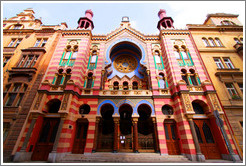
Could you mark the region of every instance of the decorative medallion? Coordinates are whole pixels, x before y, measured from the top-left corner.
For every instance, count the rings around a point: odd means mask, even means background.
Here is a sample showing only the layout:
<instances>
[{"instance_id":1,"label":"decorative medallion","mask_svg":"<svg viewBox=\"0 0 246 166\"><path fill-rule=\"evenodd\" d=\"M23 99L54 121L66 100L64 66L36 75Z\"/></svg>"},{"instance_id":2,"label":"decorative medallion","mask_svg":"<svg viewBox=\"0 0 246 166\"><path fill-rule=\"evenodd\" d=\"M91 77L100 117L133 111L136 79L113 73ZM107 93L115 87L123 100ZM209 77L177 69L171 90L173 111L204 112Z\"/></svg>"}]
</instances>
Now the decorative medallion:
<instances>
[{"instance_id":1,"label":"decorative medallion","mask_svg":"<svg viewBox=\"0 0 246 166\"><path fill-rule=\"evenodd\" d=\"M133 71L137 68L138 63L136 59L136 58L130 55L121 55L117 57L116 58L113 63L114 64L114 68L118 71L124 73L129 73Z\"/></svg>"}]
</instances>

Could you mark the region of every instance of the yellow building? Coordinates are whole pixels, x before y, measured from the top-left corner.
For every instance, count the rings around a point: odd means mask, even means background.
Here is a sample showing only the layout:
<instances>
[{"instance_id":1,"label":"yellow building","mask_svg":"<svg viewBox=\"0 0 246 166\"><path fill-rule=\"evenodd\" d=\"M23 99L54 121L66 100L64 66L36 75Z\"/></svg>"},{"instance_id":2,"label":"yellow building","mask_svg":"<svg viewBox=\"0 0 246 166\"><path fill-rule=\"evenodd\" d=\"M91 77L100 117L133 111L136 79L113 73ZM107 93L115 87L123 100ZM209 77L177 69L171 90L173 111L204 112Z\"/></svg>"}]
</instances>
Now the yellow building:
<instances>
[{"instance_id":1,"label":"yellow building","mask_svg":"<svg viewBox=\"0 0 246 166\"><path fill-rule=\"evenodd\" d=\"M31 9L27 9L11 18L3 20L3 87L3 145L4 161L8 161L12 158L10 157L16 150L15 144L19 141L18 137L22 132L22 126L27 122L26 118L38 88L41 82L47 68L55 47L61 34L59 30L67 28L66 23L61 23L61 25L43 25L40 19L36 19L34 16L34 11Z\"/></svg>"},{"instance_id":2,"label":"yellow building","mask_svg":"<svg viewBox=\"0 0 246 166\"><path fill-rule=\"evenodd\" d=\"M229 120L233 131L229 130L234 136L235 141L238 142L238 148L241 152L243 148L243 26L238 19L237 20L238 15L219 13L214 14L208 14L205 21L202 25L198 24L187 24L188 28L192 34L193 39L197 46L205 66L208 72L219 97L222 105Z\"/></svg>"}]
</instances>

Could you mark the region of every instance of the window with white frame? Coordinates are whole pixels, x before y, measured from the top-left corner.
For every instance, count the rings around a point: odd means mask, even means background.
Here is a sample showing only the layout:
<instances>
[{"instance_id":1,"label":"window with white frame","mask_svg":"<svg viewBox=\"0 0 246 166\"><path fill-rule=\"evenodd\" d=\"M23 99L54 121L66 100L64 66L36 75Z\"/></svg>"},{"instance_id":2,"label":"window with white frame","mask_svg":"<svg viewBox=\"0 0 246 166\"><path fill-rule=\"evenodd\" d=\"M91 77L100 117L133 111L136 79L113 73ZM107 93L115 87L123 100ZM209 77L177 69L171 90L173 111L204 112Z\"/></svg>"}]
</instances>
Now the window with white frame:
<instances>
[{"instance_id":1,"label":"window with white frame","mask_svg":"<svg viewBox=\"0 0 246 166\"><path fill-rule=\"evenodd\" d=\"M47 42L48 39L44 38L45 39L40 38L36 40L34 47L44 47Z\"/></svg>"},{"instance_id":2,"label":"window with white frame","mask_svg":"<svg viewBox=\"0 0 246 166\"><path fill-rule=\"evenodd\" d=\"M228 69L234 69L234 66L229 58L223 58L224 62Z\"/></svg>"},{"instance_id":3,"label":"window with white frame","mask_svg":"<svg viewBox=\"0 0 246 166\"><path fill-rule=\"evenodd\" d=\"M3 59L3 67L5 67L8 62L9 61L11 57L5 56Z\"/></svg>"},{"instance_id":4,"label":"window with white frame","mask_svg":"<svg viewBox=\"0 0 246 166\"><path fill-rule=\"evenodd\" d=\"M243 83L238 83L239 88L243 94Z\"/></svg>"},{"instance_id":5,"label":"window with white frame","mask_svg":"<svg viewBox=\"0 0 246 166\"><path fill-rule=\"evenodd\" d=\"M224 69L224 66L220 58L214 58L214 60L219 70L220 69Z\"/></svg>"},{"instance_id":6,"label":"window with white frame","mask_svg":"<svg viewBox=\"0 0 246 166\"><path fill-rule=\"evenodd\" d=\"M206 47L209 46L210 46L210 45L207 39L206 38L202 38L202 40Z\"/></svg>"},{"instance_id":7,"label":"window with white frame","mask_svg":"<svg viewBox=\"0 0 246 166\"><path fill-rule=\"evenodd\" d=\"M234 99L238 99L239 97L239 96L233 84L234 83L227 83L225 84L227 89L229 93L233 100Z\"/></svg>"},{"instance_id":8,"label":"window with white frame","mask_svg":"<svg viewBox=\"0 0 246 166\"><path fill-rule=\"evenodd\" d=\"M37 55L23 55L23 56L20 61L17 67L21 67L25 68L32 67L35 65L37 60L39 56Z\"/></svg>"},{"instance_id":9,"label":"window with white frame","mask_svg":"<svg viewBox=\"0 0 246 166\"><path fill-rule=\"evenodd\" d=\"M12 39L8 46L9 47L16 47L21 43L22 39L14 39L16 38Z\"/></svg>"},{"instance_id":10,"label":"window with white frame","mask_svg":"<svg viewBox=\"0 0 246 166\"><path fill-rule=\"evenodd\" d=\"M207 39L209 40L211 46L216 46L216 45L213 39L211 38Z\"/></svg>"},{"instance_id":11,"label":"window with white frame","mask_svg":"<svg viewBox=\"0 0 246 166\"><path fill-rule=\"evenodd\" d=\"M216 45L219 46L223 46L223 45L219 38L215 38Z\"/></svg>"}]
</instances>

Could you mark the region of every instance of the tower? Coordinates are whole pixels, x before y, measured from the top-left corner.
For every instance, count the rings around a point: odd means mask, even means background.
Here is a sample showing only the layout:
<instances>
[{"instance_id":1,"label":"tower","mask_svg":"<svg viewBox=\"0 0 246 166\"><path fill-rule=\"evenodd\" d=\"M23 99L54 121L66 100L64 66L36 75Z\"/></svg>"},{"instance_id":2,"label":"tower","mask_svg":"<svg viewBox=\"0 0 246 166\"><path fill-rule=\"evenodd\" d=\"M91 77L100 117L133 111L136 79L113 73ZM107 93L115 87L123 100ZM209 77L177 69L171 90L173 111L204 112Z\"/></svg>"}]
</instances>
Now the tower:
<instances>
[{"instance_id":1,"label":"tower","mask_svg":"<svg viewBox=\"0 0 246 166\"><path fill-rule=\"evenodd\" d=\"M92 30L94 27L92 19L93 15L93 12L89 9L90 10L86 10L85 15L85 17L80 17L80 19L78 21L78 25L77 29L88 29Z\"/></svg>"},{"instance_id":2,"label":"tower","mask_svg":"<svg viewBox=\"0 0 246 166\"><path fill-rule=\"evenodd\" d=\"M174 28L173 23L174 22L172 18L171 17L167 17L166 15L166 11L164 9L160 9L160 12L159 10L158 15L160 19L158 23L157 27L159 30L164 29L170 29Z\"/></svg>"}]
</instances>

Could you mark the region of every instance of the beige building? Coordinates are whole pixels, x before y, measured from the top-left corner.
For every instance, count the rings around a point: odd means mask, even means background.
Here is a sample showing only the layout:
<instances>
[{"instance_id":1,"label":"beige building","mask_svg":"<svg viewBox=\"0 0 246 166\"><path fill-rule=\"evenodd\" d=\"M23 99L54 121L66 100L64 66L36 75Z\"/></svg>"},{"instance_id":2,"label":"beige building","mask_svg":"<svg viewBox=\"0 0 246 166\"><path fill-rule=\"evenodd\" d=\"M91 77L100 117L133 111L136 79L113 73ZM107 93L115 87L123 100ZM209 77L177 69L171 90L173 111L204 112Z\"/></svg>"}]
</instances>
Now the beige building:
<instances>
[{"instance_id":1,"label":"beige building","mask_svg":"<svg viewBox=\"0 0 246 166\"><path fill-rule=\"evenodd\" d=\"M208 72L219 97L225 112L230 122L232 131L229 131L234 135L234 139L238 144L238 148L242 153L243 145L243 26L238 19L238 15L219 13L214 14L208 14L206 20L202 25L198 24L189 24L187 25L190 31L197 46L205 66Z\"/></svg>"},{"instance_id":2,"label":"beige building","mask_svg":"<svg viewBox=\"0 0 246 166\"><path fill-rule=\"evenodd\" d=\"M35 12L31 9L27 9L11 18L3 20L3 79L3 150L4 161L10 161L13 154L17 150L15 144L19 142L18 136L22 133L22 127L27 121L26 117L33 101L35 95L44 75L50 61L52 54L60 36L60 30L67 28L66 23L61 23L61 25L43 25L41 20L34 17Z\"/></svg>"}]
</instances>

